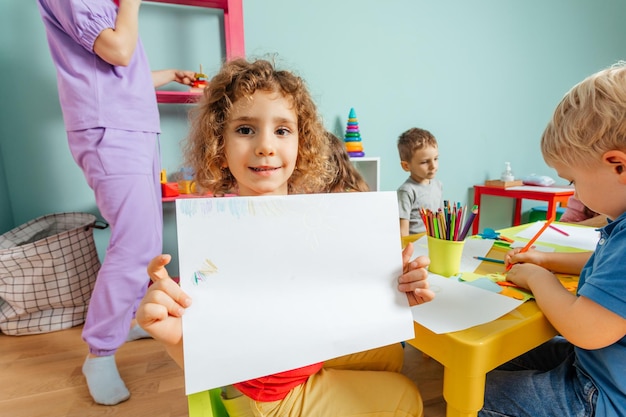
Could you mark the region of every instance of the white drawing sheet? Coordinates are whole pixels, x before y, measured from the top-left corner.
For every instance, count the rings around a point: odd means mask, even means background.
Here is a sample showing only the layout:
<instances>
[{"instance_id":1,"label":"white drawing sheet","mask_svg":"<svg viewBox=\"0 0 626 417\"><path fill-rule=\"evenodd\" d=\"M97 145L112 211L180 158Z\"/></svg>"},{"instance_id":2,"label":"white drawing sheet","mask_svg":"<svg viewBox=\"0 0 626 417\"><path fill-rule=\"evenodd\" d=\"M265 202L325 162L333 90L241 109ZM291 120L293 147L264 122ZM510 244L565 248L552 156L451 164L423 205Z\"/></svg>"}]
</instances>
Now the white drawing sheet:
<instances>
[{"instance_id":1,"label":"white drawing sheet","mask_svg":"<svg viewBox=\"0 0 626 417\"><path fill-rule=\"evenodd\" d=\"M437 334L447 333L462 330L492 321L517 308L523 301L518 300L461 282L454 278L448 278L429 272L429 280L430 288L436 293L433 301L412 307L412 313L415 321ZM468 238L465 242L460 270L462 272L473 272L479 265L481 261L474 259L474 256L486 256L493 245L494 240ZM421 255L428 255L427 238L423 237L414 243L414 257Z\"/></svg>"},{"instance_id":2,"label":"white drawing sheet","mask_svg":"<svg viewBox=\"0 0 626 417\"><path fill-rule=\"evenodd\" d=\"M565 235L549 227L540 235L537 241L561 246L575 248L581 250L594 251L598 242L601 235L596 228L585 226L575 225L571 225L563 223L556 223L554 226L568 235ZM546 221L539 221L530 225L522 231L517 233L516 237L521 237L529 240L538 232Z\"/></svg>"},{"instance_id":3,"label":"white drawing sheet","mask_svg":"<svg viewBox=\"0 0 626 417\"><path fill-rule=\"evenodd\" d=\"M418 305L412 307L413 316L415 321L437 334L459 331L490 322L512 311L521 305L523 301L509 297L462 282L452 278L448 278L435 274L429 273L430 288L436 293L435 299L431 302Z\"/></svg>"},{"instance_id":4,"label":"white drawing sheet","mask_svg":"<svg viewBox=\"0 0 626 417\"><path fill-rule=\"evenodd\" d=\"M371 192L281 196L180 199L176 201L181 287L194 301L183 317L183 327L186 394L193 393L288 370L352 353L414 338L413 320L406 296L397 290L397 279L401 273L402 265L396 192Z\"/></svg>"}]
</instances>

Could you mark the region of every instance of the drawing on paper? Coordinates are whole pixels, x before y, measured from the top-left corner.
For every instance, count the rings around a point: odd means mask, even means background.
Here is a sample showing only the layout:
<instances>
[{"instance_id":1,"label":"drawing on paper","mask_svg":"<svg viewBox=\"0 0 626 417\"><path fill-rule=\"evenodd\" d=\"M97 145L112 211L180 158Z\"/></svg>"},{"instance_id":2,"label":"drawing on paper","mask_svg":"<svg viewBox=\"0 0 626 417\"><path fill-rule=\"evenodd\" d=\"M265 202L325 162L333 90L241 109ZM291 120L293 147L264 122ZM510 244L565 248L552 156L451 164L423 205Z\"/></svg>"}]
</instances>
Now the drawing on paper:
<instances>
[{"instance_id":1,"label":"drawing on paper","mask_svg":"<svg viewBox=\"0 0 626 417\"><path fill-rule=\"evenodd\" d=\"M194 272L194 284L197 285L201 282L205 282L208 275L214 274L218 272L218 268L212 261L207 258L204 262L202 266L198 271Z\"/></svg>"}]
</instances>

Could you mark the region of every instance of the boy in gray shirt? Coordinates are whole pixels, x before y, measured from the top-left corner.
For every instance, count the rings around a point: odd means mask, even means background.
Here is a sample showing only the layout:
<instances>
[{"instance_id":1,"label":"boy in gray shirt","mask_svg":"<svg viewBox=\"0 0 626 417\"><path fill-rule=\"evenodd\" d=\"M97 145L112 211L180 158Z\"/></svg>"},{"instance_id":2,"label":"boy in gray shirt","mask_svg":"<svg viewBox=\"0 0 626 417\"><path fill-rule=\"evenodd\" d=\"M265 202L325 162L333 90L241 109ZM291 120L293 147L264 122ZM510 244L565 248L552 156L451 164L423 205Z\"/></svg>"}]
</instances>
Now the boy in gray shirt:
<instances>
[{"instance_id":1,"label":"boy in gray shirt","mask_svg":"<svg viewBox=\"0 0 626 417\"><path fill-rule=\"evenodd\" d=\"M410 174L409 178L398 188L397 195L399 208L400 228L402 237L427 231L420 215L420 208L429 209L435 212L442 207L443 201L442 183L434 178L438 168L438 145L436 139L429 131L418 128L411 128L400 135L397 143L402 169Z\"/></svg>"}]
</instances>

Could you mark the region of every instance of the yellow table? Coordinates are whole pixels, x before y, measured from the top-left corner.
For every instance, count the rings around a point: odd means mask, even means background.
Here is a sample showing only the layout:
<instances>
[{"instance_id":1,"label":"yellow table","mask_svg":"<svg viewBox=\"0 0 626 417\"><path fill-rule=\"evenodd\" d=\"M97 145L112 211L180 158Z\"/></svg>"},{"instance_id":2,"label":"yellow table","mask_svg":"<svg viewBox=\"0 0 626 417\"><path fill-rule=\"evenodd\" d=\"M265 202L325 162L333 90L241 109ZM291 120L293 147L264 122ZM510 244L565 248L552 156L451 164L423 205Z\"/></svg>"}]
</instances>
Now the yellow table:
<instances>
[{"instance_id":1,"label":"yellow table","mask_svg":"<svg viewBox=\"0 0 626 417\"><path fill-rule=\"evenodd\" d=\"M406 342L444 365L443 394L447 404L446 417L475 417L483 405L486 373L496 367L528 351L555 336L557 332L547 320L534 300L529 300L513 311L491 322L465 330L443 334L436 334L415 322L415 338ZM477 270L480 273L504 272L503 265L483 262ZM502 235L512 237L528 225L524 225L501 230ZM505 251L494 247L487 256L503 259Z\"/></svg>"}]
</instances>

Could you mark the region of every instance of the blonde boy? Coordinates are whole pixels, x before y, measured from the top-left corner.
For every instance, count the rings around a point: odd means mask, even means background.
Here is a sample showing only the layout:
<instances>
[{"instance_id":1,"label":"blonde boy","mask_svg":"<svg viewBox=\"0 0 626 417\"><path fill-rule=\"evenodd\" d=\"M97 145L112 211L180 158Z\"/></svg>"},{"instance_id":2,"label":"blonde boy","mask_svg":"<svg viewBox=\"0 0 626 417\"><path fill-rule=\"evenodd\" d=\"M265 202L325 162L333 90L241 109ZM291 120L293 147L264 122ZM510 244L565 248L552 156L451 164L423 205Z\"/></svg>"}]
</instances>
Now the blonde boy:
<instances>
[{"instance_id":1,"label":"blonde boy","mask_svg":"<svg viewBox=\"0 0 626 417\"><path fill-rule=\"evenodd\" d=\"M570 90L558 106L542 137L541 147L545 162L554 168L560 176L575 185L577 196L586 207L613 220L600 230L600 239L594 252L580 253L551 253L536 251L520 253L519 249L509 252L506 257L507 264L514 264L506 278L517 285L531 290L544 315L561 335L487 374L485 405L479 416L546 416L577 417L596 416L611 417L626 416L626 274L624 268L626 261L626 66L621 63L587 78ZM581 275L575 296L568 292L559 282L553 272L558 272Z\"/></svg>"}]
</instances>

